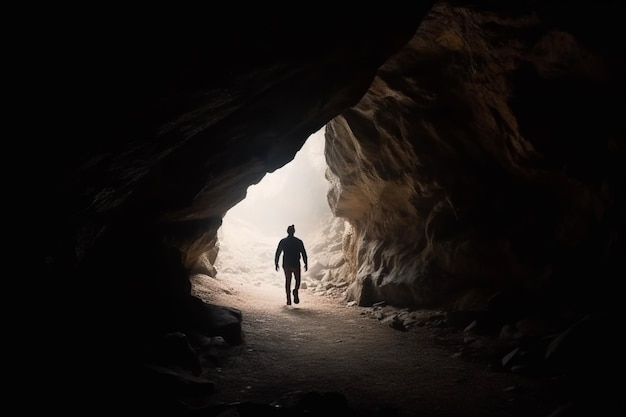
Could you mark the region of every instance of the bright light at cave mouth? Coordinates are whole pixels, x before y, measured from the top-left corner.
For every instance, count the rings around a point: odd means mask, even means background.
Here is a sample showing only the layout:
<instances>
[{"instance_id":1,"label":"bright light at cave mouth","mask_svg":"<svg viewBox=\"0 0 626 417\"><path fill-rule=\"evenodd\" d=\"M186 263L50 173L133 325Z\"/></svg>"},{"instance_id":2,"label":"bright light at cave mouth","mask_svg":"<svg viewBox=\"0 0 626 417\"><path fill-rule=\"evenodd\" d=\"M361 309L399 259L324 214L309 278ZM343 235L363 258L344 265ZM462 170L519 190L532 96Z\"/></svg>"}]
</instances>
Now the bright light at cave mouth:
<instances>
[{"instance_id":1,"label":"bright light at cave mouth","mask_svg":"<svg viewBox=\"0 0 626 417\"><path fill-rule=\"evenodd\" d=\"M215 266L217 270L216 278L232 284L244 282L253 283L259 288L269 285L283 288L284 278L281 268L277 273L274 267L274 256L279 240L287 235L286 228L293 223L296 229L295 235L303 240L308 253L310 248L307 244L307 236L313 235L318 224L331 215L326 196L328 185L324 175L326 167L324 155L324 128L310 136L291 162L272 173L268 173L259 183L248 188L246 198L229 210L218 233L220 247ZM306 281L306 273L302 269L302 280Z\"/></svg>"}]
</instances>

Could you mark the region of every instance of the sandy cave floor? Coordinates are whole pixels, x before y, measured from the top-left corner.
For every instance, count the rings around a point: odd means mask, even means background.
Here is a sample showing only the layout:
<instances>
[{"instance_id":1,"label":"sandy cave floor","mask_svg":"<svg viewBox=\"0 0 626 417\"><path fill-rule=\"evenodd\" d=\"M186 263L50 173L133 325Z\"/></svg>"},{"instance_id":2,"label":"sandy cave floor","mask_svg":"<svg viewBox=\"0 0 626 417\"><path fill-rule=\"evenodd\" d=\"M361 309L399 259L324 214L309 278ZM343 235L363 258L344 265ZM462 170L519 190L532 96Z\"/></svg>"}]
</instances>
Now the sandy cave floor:
<instances>
[{"instance_id":1,"label":"sandy cave floor","mask_svg":"<svg viewBox=\"0 0 626 417\"><path fill-rule=\"evenodd\" d=\"M237 308L242 312L245 343L232 348L218 366L208 371L209 377L216 385L216 391L211 397L212 404L247 402L272 403L297 392L339 392L346 397L350 406L364 416L375 415L385 408L399 410L406 416L459 416L546 417L563 402L556 397L554 380L513 374L494 367L492 359L476 359L464 354L462 335L456 330L424 326L405 331L396 330L373 315L373 309L350 305L340 296L319 295L307 289L300 289L300 304L287 306L285 302L282 271L263 281L248 282L242 279L225 281L205 276L194 280L194 293L209 303ZM425 310L422 314L438 314Z\"/></svg>"}]
</instances>

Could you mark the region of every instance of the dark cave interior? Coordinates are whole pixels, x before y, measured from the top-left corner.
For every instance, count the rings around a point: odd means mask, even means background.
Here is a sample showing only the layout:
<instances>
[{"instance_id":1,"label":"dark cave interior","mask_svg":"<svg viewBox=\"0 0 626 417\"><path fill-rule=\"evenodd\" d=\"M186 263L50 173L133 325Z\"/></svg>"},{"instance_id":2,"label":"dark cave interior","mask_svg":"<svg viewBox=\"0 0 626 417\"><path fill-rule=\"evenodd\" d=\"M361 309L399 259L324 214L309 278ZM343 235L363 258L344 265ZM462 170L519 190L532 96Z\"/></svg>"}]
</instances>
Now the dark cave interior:
<instances>
[{"instance_id":1,"label":"dark cave interior","mask_svg":"<svg viewBox=\"0 0 626 417\"><path fill-rule=\"evenodd\" d=\"M167 332L219 334L236 344L238 326L216 324L221 313L191 295L190 273L202 269L213 275L218 231L228 210L245 198L246 188L291 161L310 135L324 127L329 206L333 214L350 224L341 247L345 263L331 272L335 280L348 283L346 297L364 307L381 301L400 306L445 308L451 312L489 311L501 326L537 313L561 319L561 333L580 323L580 335L563 366L591 367L595 377L614 372L613 353L621 346L619 301L624 257L624 58L622 41L623 1L518 1L502 4L491 1L421 1L409 6L314 13L306 18L284 11L259 10L256 21L220 26L207 22L207 14L180 6L149 12L150 18L112 10L80 20L59 13L57 19L32 19L29 26L36 35L29 62L29 113L43 133L25 145L24 154L35 159L30 207L46 207L26 221L37 238L37 260L44 278L37 319L56 361L50 375L69 375L52 390L46 408L58 403L66 411L83 402L102 402L115 393L98 393L98 385L113 374L132 374L141 359L141 346ZM211 20L238 14L227 8L211 15ZM72 396L56 395L65 388Z\"/></svg>"}]
</instances>

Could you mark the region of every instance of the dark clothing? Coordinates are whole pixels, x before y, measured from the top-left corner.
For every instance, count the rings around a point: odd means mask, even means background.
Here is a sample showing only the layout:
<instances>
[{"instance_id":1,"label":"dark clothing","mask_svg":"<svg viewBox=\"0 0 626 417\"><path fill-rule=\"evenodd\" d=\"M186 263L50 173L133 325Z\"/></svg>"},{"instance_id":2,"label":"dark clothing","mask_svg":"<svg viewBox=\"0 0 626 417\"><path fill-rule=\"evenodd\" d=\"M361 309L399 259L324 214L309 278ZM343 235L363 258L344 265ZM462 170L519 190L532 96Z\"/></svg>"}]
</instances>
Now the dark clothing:
<instances>
[{"instance_id":1,"label":"dark clothing","mask_svg":"<svg viewBox=\"0 0 626 417\"><path fill-rule=\"evenodd\" d=\"M288 227L288 236L280 240L275 255L275 266L278 271L278 264L281 253L283 254L283 260L282 264L285 277L285 288L287 300L287 305L291 305L291 294L293 293L295 303L299 304L299 296L298 292L301 284L301 277L300 262L301 256L304 263L305 271L308 271L308 261L307 254L302 241L294 236L295 229L293 225ZM295 280L295 286L292 293L291 289L292 275Z\"/></svg>"},{"instance_id":2,"label":"dark clothing","mask_svg":"<svg viewBox=\"0 0 626 417\"><path fill-rule=\"evenodd\" d=\"M292 301L291 300L290 295L292 276L295 278L294 296L297 294L301 284L301 271L299 266L297 267L284 267L285 283L285 288L287 296L288 302ZM298 303L298 301L295 302Z\"/></svg>"},{"instance_id":3,"label":"dark clothing","mask_svg":"<svg viewBox=\"0 0 626 417\"><path fill-rule=\"evenodd\" d=\"M305 265L308 265L308 261L307 254L301 239L291 235L281 239L278 245L275 256L275 264L278 265L281 252L283 253L283 262L282 264L283 268L288 267L300 267L300 258L302 255L302 259Z\"/></svg>"}]
</instances>

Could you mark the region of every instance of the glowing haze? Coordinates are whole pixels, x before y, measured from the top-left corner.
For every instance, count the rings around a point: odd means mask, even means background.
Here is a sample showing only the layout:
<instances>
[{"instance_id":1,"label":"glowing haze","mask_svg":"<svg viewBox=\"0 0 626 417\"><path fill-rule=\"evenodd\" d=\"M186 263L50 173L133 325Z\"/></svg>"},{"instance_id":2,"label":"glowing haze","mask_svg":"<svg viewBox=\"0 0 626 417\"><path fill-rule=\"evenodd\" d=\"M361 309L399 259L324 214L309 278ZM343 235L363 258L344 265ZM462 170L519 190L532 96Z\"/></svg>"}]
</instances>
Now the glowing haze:
<instances>
[{"instance_id":1,"label":"glowing haze","mask_svg":"<svg viewBox=\"0 0 626 417\"><path fill-rule=\"evenodd\" d=\"M332 215L326 199L328 184L324 175L326 164L324 156L324 138L323 129L309 137L307 141L295 156L293 161L272 173L267 174L259 183L248 188L246 198L229 210L218 233L220 247L215 265L218 271L218 278L234 282L241 280L248 282L255 282L259 285L270 283L279 287L283 285L282 271L276 272L274 268L274 256L279 240L287 235L286 229L291 224L295 225L295 235L303 240L308 252L310 251L308 236L313 236L317 226ZM303 272L303 280L307 276Z\"/></svg>"},{"instance_id":2,"label":"glowing haze","mask_svg":"<svg viewBox=\"0 0 626 417\"><path fill-rule=\"evenodd\" d=\"M311 233L322 218L330 216L326 195L328 184L324 176L326 165L324 155L324 136L323 129L310 136L299 152L295 155L294 160L272 173L268 173L259 183L248 188L246 198L229 210L223 220L224 234L247 234L255 232L267 237L286 236L286 228L293 223L296 229L296 236L302 237Z\"/></svg>"}]
</instances>

